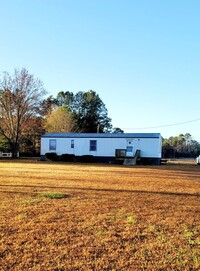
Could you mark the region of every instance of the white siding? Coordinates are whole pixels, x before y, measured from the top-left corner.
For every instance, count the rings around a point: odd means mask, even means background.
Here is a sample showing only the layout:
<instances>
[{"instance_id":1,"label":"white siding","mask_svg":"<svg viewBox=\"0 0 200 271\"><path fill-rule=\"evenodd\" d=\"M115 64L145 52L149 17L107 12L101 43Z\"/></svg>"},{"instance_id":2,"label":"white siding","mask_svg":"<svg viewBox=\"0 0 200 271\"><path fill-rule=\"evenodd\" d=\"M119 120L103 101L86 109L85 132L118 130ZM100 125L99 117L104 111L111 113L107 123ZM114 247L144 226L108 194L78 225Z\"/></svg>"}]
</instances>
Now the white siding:
<instances>
[{"instance_id":1,"label":"white siding","mask_svg":"<svg viewBox=\"0 0 200 271\"><path fill-rule=\"evenodd\" d=\"M141 157L156 158L161 158L161 151L162 143L161 136L158 138L125 138L127 137L121 138L102 138L104 137L96 138L97 137L83 138L79 137L73 138L68 137L66 138L53 137L51 138L45 137L41 139L41 155L44 155L49 152L56 152L59 156L65 153L72 154L77 155L75 156L88 155L100 156L104 157L109 156L115 157L115 149L126 149L127 145L130 144L133 146L133 154L138 148L141 152ZM49 151L49 139L56 139L56 151ZM97 140L97 151L90 151L90 140ZM74 140L74 148L71 148L71 140Z\"/></svg>"}]
</instances>

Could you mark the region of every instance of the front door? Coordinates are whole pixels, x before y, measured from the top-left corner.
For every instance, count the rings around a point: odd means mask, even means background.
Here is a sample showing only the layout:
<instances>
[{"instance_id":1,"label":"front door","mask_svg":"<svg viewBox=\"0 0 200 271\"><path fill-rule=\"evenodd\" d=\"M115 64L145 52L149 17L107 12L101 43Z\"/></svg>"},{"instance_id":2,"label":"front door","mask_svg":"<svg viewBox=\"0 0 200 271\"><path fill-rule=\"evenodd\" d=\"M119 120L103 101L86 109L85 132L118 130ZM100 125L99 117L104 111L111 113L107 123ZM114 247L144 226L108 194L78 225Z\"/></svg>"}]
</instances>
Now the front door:
<instances>
[{"instance_id":1,"label":"front door","mask_svg":"<svg viewBox=\"0 0 200 271\"><path fill-rule=\"evenodd\" d=\"M132 139L127 139L126 154L127 157L133 157L134 155L134 140Z\"/></svg>"}]
</instances>

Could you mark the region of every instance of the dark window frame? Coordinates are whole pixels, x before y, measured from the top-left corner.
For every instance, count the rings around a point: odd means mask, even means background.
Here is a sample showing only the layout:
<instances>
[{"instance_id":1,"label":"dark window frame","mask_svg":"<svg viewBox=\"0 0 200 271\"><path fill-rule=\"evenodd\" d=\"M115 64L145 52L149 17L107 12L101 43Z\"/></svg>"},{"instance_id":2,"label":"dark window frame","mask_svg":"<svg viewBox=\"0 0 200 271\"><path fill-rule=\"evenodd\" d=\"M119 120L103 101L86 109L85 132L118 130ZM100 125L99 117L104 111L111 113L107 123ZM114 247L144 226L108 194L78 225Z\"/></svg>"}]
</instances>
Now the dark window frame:
<instances>
[{"instance_id":1,"label":"dark window frame","mask_svg":"<svg viewBox=\"0 0 200 271\"><path fill-rule=\"evenodd\" d=\"M97 140L90 140L90 151L97 151Z\"/></svg>"},{"instance_id":2,"label":"dark window frame","mask_svg":"<svg viewBox=\"0 0 200 271\"><path fill-rule=\"evenodd\" d=\"M56 146L57 144L56 139L50 139L49 142L49 151L56 151Z\"/></svg>"}]
</instances>

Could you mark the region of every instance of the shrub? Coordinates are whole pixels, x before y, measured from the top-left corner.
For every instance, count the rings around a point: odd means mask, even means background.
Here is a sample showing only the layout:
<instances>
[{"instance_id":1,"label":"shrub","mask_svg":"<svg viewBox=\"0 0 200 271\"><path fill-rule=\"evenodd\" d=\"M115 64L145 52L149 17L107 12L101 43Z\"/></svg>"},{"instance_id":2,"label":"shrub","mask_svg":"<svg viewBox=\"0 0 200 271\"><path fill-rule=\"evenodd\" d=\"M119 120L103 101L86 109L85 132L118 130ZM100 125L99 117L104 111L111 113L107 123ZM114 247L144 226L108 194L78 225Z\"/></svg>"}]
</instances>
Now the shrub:
<instances>
[{"instance_id":1,"label":"shrub","mask_svg":"<svg viewBox=\"0 0 200 271\"><path fill-rule=\"evenodd\" d=\"M47 160L56 161L58 160L58 155L56 153L52 152L53 153L47 153L46 152L45 157Z\"/></svg>"},{"instance_id":2,"label":"shrub","mask_svg":"<svg viewBox=\"0 0 200 271\"><path fill-rule=\"evenodd\" d=\"M78 162L89 163L94 163L95 161L95 157L91 155L83 155L81 156L77 156L76 158Z\"/></svg>"},{"instance_id":3,"label":"shrub","mask_svg":"<svg viewBox=\"0 0 200 271\"><path fill-rule=\"evenodd\" d=\"M73 154L69 154L65 153L67 154L62 154L60 158L61 161L68 162L73 162L75 159L75 155Z\"/></svg>"}]
</instances>

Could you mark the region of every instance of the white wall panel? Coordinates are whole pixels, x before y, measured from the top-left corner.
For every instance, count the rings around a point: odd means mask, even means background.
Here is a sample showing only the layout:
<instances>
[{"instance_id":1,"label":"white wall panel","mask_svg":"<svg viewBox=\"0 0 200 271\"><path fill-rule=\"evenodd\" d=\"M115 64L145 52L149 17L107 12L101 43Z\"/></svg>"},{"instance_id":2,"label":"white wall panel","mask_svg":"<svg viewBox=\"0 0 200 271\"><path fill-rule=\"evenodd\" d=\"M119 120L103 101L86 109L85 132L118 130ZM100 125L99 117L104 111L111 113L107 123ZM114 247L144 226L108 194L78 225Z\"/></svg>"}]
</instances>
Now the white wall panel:
<instances>
[{"instance_id":1,"label":"white wall panel","mask_svg":"<svg viewBox=\"0 0 200 271\"><path fill-rule=\"evenodd\" d=\"M47 138L41 138L41 155L45 155L45 153L52 152L54 151L49 151L49 139L56 139L56 153L59 155L66 153L70 154L74 154L77 156L85 155L104 156L115 156L115 149L125 149L129 143L133 148L133 154L138 148L141 152L141 157L148 157L161 158L161 154L162 142L161 138L125 138L127 137L121 138L91 138L81 138L75 137L77 138L71 138L67 137L67 138L62 137L62 138L57 137ZM90 140L97 140L97 151L90 151ZM71 148L71 140L74 140L74 148Z\"/></svg>"}]
</instances>

